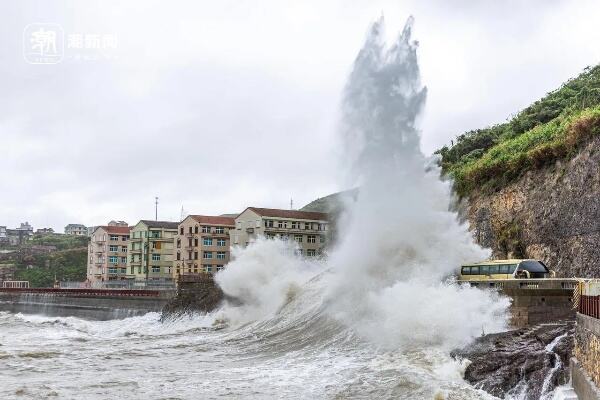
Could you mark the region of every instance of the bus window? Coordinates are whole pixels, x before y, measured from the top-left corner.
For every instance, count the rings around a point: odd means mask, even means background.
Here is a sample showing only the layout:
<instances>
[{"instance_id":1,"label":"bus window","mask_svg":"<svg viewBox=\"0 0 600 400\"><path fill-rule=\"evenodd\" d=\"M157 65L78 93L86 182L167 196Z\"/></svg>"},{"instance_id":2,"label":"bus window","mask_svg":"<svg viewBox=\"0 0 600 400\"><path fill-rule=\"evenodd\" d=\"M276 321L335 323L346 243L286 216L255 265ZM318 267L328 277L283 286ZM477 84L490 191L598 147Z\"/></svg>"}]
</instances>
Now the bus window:
<instances>
[{"instance_id":1,"label":"bus window","mask_svg":"<svg viewBox=\"0 0 600 400\"><path fill-rule=\"evenodd\" d=\"M489 273L489 266L485 265L479 267L480 273L482 275L488 275Z\"/></svg>"},{"instance_id":2,"label":"bus window","mask_svg":"<svg viewBox=\"0 0 600 400\"><path fill-rule=\"evenodd\" d=\"M543 264L537 261L531 260L532 261L524 261L519 264L519 269L528 271L531 278L545 278L549 271Z\"/></svg>"},{"instance_id":3,"label":"bus window","mask_svg":"<svg viewBox=\"0 0 600 400\"><path fill-rule=\"evenodd\" d=\"M499 273L502 274L509 274L509 265L505 264L499 266Z\"/></svg>"},{"instance_id":4,"label":"bus window","mask_svg":"<svg viewBox=\"0 0 600 400\"><path fill-rule=\"evenodd\" d=\"M461 274L464 275L469 275L470 273L470 267L462 267Z\"/></svg>"},{"instance_id":5,"label":"bus window","mask_svg":"<svg viewBox=\"0 0 600 400\"><path fill-rule=\"evenodd\" d=\"M509 274L513 274L515 271L518 265L516 264L510 264L509 266L508 264L509 270Z\"/></svg>"},{"instance_id":6,"label":"bus window","mask_svg":"<svg viewBox=\"0 0 600 400\"><path fill-rule=\"evenodd\" d=\"M472 266L470 271L471 273L471 275L478 275L480 274L479 267L480 266Z\"/></svg>"},{"instance_id":7,"label":"bus window","mask_svg":"<svg viewBox=\"0 0 600 400\"><path fill-rule=\"evenodd\" d=\"M490 266L489 267L489 274L498 274L499 272L499 266L497 265L492 265Z\"/></svg>"}]
</instances>

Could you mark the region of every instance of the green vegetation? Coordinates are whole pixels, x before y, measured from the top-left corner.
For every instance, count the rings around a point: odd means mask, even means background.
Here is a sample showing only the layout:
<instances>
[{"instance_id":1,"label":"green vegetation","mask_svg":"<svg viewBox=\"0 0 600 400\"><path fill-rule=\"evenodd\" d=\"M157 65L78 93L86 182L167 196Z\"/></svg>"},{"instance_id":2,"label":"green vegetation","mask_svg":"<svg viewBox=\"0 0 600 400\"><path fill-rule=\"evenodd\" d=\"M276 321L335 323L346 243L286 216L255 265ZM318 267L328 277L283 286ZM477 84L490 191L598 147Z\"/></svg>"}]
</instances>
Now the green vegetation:
<instances>
[{"instance_id":1,"label":"green vegetation","mask_svg":"<svg viewBox=\"0 0 600 400\"><path fill-rule=\"evenodd\" d=\"M462 196L467 195L476 188L495 190L513 181L528 170L541 167L573 155L581 145L592 137L600 134L600 65L586 70L580 76L565 83L561 87L522 111L508 122L483 129L467 132L457 137L456 143L449 147L445 146L436 152L442 156L442 170L454 177L457 193Z\"/></svg>"},{"instance_id":2,"label":"green vegetation","mask_svg":"<svg viewBox=\"0 0 600 400\"><path fill-rule=\"evenodd\" d=\"M32 245L38 245L55 246L59 250L64 250L85 247L87 247L89 239L87 236L82 236L58 234L35 234L33 238L26 243L25 247Z\"/></svg>"},{"instance_id":3,"label":"green vegetation","mask_svg":"<svg viewBox=\"0 0 600 400\"><path fill-rule=\"evenodd\" d=\"M53 287L55 277L60 281L84 281L86 278L86 273L87 249L72 249L68 250L59 251L49 254L26 256L17 264L17 270L15 274L15 280L25 280L29 281L32 287Z\"/></svg>"}]
</instances>

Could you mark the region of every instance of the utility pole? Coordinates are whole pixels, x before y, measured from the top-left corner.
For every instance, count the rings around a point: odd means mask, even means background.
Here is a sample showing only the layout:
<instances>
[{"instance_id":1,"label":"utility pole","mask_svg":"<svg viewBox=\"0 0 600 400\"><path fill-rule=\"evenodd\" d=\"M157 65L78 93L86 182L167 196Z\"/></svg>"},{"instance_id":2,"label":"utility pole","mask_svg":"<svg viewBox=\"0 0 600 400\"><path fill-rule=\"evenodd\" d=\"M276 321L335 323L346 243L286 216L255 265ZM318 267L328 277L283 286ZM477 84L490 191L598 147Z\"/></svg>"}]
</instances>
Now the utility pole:
<instances>
[{"instance_id":1,"label":"utility pole","mask_svg":"<svg viewBox=\"0 0 600 400\"><path fill-rule=\"evenodd\" d=\"M156 197L155 198L155 221L158 221L157 215L158 199L160 198Z\"/></svg>"}]
</instances>

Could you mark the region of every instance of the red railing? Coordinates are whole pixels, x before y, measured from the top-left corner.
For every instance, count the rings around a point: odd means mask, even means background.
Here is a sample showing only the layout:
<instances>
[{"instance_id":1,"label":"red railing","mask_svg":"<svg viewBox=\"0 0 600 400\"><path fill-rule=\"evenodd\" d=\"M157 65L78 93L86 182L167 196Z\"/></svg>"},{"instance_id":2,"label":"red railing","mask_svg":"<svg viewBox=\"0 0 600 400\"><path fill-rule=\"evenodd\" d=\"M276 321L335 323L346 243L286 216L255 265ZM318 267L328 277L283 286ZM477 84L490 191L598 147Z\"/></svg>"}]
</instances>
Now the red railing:
<instances>
[{"instance_id":1,"label":"red railing","mask_svg":"<svg viewBox=\"0 0 600 400\"><path fill-rule=\"evenodd\" d=\"M58 296L97 296L136 297L160 297L161 292L158 290L147 290L109 289L73 288L75 289L53 288L0 288L0 293L21 293L44 294L54 294Z\"/></svg>"},{"instance_id":2,"label":"red railing","mask_svg":"<svg viewBox=\"0 0 600 400\"><path fill-rule=\"evenodd\" d=\"M579 303L578 312L591 317L600 319L600 296L593 296L581 295Z\"/></svg>"}]
</instances>

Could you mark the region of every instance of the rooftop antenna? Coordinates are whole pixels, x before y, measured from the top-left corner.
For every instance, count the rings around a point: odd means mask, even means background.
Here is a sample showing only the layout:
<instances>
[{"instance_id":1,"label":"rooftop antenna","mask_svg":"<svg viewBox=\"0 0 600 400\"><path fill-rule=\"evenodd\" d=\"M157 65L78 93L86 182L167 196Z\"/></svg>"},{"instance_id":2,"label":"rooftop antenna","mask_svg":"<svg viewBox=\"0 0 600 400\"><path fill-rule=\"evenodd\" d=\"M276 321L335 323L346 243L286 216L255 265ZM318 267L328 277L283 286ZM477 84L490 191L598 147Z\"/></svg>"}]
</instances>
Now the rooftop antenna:
<instances>
[{"instance_id":1,"label":"rooftop antenna","mask_svg":"<svg viewBox=\"0 0 600 400\"><path fill-rule=\"evenodd\" d=\"M160 198L156 197L155 198L155 218L156 222L158 220L157 215L158 203L158 199Z\"/></svg>"},{"instance_id":2,"label":"rooftop antenna","mask_svg":"<svg viewBox=\"0 0 600 400\"><path fill-rule=\"evenodd\" d=\"M290 210L291 210L295 209L293 207L293 198L291 198L290 201Z\"/></svg>"}]
</instances>

